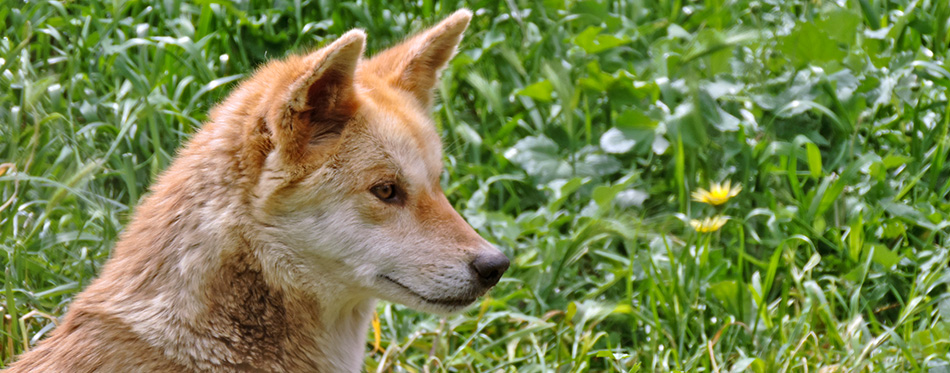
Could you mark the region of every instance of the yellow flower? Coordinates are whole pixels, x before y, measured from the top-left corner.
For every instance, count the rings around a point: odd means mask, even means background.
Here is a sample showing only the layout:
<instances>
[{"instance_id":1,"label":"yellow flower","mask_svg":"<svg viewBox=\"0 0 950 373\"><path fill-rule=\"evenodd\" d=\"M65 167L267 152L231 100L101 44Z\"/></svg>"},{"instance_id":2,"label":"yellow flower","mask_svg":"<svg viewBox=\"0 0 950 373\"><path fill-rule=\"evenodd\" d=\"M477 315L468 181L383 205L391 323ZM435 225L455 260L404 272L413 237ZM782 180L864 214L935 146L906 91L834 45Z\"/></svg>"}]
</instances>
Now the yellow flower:
<instances>
[{"instance_id":1,"label":"yellow flower","mask_svg":"<svg viewBox=\"0 0 950 373\"><path fill-rule=\"evenodd\" d=\"M727 222L729 218L721 215L717 215L712 217L708 217L702 220L691 219L690 224L697 232L704 233L708 233L717 231Z\"/></svg>"},{"instance_id":2,"label":"yellow flower","mask_svg":"<svg viewBox=\"0 0 950 373\"><path fill-rule=\"evenodd\" d=\"M713 183L708 191L702 188L692 193L692 197L694 201L705 203L712 205L719 205L723 204L736 195L742 190L741 183L732 188L729 180L722 184L717 183Z\"/></svg>"}]
</instances>

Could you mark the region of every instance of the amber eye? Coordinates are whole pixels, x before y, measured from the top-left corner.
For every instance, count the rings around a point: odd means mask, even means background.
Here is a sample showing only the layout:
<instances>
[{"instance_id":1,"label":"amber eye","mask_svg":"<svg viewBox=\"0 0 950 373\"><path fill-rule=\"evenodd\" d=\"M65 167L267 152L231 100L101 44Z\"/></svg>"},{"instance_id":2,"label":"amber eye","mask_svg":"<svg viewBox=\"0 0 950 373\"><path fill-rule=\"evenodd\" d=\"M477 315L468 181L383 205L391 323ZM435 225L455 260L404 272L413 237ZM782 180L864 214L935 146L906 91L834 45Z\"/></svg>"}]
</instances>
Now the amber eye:
<instances>
[{"instance_id":1,"label":"amber eye","mask_svg":"<svg viewBox=\"0 0 950 373\"><path fill-rule=\"evenodd\" d=\"M372 187L370 191L378 198L383 202L392 203L398 202L398 192L396 186L392 183L387 182L385 183L379 184Z\"/></svg>"}]
</instances>

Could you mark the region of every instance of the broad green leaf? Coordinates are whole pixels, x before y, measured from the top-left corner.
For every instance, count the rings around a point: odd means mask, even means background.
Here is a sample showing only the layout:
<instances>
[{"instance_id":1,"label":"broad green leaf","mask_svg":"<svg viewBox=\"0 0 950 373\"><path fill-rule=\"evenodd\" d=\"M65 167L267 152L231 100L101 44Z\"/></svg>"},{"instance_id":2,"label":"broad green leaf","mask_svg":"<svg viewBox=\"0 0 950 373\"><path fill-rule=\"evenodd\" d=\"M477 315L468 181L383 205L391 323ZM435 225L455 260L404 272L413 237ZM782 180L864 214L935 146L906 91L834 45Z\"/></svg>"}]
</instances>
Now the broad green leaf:
<instances>
[{"instance_id":1,"label":"broad green leaf","mask_svg":"<svg viewBox=\"0 0 950 373\"><path fill-rule=\"evenodd\" d=\"M616 154L629 152L639 145L638 149L648 149L654 140L655 133L654 129L658 123L639 110L632 109L624 112L616 119L616 126L610 129L603 134L600 139L600 144L602 149L607 152Z\"/></svg>"},{"instance_id":2,"label":"broad green leaf","mask_svg":"<svg viewBox=\"0 0 950 373\"><path fill-rule=\"evenodd\" d=\"M882 245L875 244L873 245L869 245L869 250L873 250L873 254L872 258L874 262L888 269L895 265L899 263L901 257L888 248Z\"/></svg>"},{"instance_id":3,"label":"broad green leaf","mask_svg":"<svg viewBox=\"0 0 950 373\"><path fill-rule=\"evenodd\" d=\"M609 153L625 153L630 151L637 144L637 140L629 137L622 131L616 128L611 128L602 135L600 139L600 145L603 150Z\"/></svg>"},{"instance_id":4,"label":"broad green leaf","mask_svg":"<svg viewBox=\"0 0 950 373\"><path fill-rule=\"evenodd\" d=\"M846 57L846 53L832 37L825 31L819 28L814 22L798 22L790 34L780 39L778 50L786 57L790 59L795 66L802 67L808 64L816 64L823 67L830 67L837 64Z\"/></svg>"},{"instance_id":5,"label":"broad green leaf","mask_svg":"<svg viewBox=\"0 0 950 373\"><path fill-rule=\"evenodd\" d=\"M526 137L520 140L512 147L505 152L505 157L522 167L528 174L535 178L540 182L545 183L556 178L560 178L565 177L571 174L571 170L570 166L559 153L559 147L554 141L547 137L541 135Z\"/></svg>"},{"instance_id":6,"label":"broad green leaf","mask_svg":"<svg viewBox=\"0 0 950 373\"><path fill-rule=\"evenodd\" d=\"M534 83L518 91L517 94L533 98L533 99L541 101L550 101L553 97L553 93L554 89L552 83L548 80L543 80L536 83Z\"/></svg>"},{"instance_id":7,"label":"broad green leaf","mask_svg":"<svg viewBox=\"0 0 950 373\"><path fill-rule=\"evenodd\" d=\"M607 34L601 34L602 28L593 26L590 26L580 33L574 38L574 43L582 48L589 54L594 54L602 52L630 42L630 40L623 38L619 38L615 36Z\"/></svg>"},{"instance_id":8,"label":"broad green leaf","mask_svg":"<svg viewBox=\"0 0 950 373\"><path fill-rule=\"evenodd\" d=\"M611 175L621 170L623 164L614 157L610 155L598 154L588 154L575 164L576 173L581 176L600 177Z\"/></svg>"},{"instance_id":9,"label":"broad green leaf","mask_svg":"<svg viewBox=\"0 0 950 373\"><path fill-rule=\"evenodd\" d=\"M833 40L841 44L848 45L852 44L858 31L862 28L860 25L861 21L860 16L851 10L839 8L834 9L823 13L815 22L817 28L821 30Z\"/></svg>"}]
</instances>

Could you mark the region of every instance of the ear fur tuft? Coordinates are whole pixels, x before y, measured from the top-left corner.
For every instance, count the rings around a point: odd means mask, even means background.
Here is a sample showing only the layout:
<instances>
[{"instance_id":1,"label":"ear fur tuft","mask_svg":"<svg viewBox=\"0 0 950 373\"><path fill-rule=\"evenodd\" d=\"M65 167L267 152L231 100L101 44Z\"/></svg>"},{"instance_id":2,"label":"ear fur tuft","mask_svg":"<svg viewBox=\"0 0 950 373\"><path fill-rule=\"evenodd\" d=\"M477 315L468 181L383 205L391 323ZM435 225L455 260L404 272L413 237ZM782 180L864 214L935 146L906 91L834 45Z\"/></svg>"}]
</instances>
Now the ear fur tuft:
<instances>
[{"instance_id":1,"label":"ear fur tuft","mask_svg":"<svg viewBox=\"0 0 950 373\"><path fill-rule=\"evenodd\" d=\"M425 106L431 105L432 91L437 83L439 74L455 54L464 32L467 28L472 17L472 12L466 8L457 11L434 26L417 34L405 41L376 55L361 68L378 76L394 87L410 92Z\"/></svg>"},{"instance_id":2,"label":"ear fur tuft","mask_svg":"<svg viewBox=\"0 0 950 373\"><path fill-rule=\"evenodd\" d=\"M288 158L288 162L299 161L301 156L306 153L306 148L315 136L341 132L343 123L339 120L355 112L357 100L354 91L354 77L365 46L366 34L363 30L355 29L346 33L330 44L307 55L288 58L284 63L275 65L272 69L285 71L289 74L295 74L284 92L284 100L276 100L276 105L271 108L269 119L278 149ZM281 84L280 81L274 81L270 84Z\"/></svg>"},{"instance_id":3,"label":"ear fur tuft","mask_svg":"<svg viewBox=\"0 0 950 373\"><path fill-rule=\"evenodd\" d=\"M304 57L305 64L308 68L307 72L290 86L291 99L288 103L291 109L299 111L306 110L308 105L317 104L320 99L319 97L311 97L308 93L313 90L313 86L319 84L326 86L351 86L357 65L364 49L366 37L366 32L357 28L346 33L329 45ZM351 87L339 87L346 89L351 89Z\"/></svg>"}]
</instances>

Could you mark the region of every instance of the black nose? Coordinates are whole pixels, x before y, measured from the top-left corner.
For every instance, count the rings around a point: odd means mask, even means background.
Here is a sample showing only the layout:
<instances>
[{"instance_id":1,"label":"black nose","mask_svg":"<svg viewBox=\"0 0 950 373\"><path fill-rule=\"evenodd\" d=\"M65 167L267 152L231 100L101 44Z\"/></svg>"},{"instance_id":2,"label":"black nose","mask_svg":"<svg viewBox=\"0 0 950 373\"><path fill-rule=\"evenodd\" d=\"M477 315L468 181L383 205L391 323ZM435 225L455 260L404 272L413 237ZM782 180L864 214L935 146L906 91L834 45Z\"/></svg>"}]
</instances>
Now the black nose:
<instances>
[{"instance_id":1,"label":"black nose","mask_svg":"<svg viewBox=\"0 0 950 373\"><path fill-rule=\"evenodd\" d=\"M509 259L503 254L495 249L487 253L480 253L471 264L477 274L482 284L486 286L493 286L498 282L502 275L509 268Z\"/></svg>"}]
</instances>

